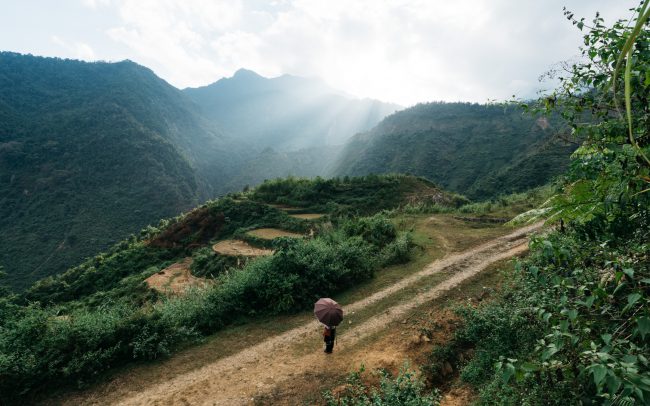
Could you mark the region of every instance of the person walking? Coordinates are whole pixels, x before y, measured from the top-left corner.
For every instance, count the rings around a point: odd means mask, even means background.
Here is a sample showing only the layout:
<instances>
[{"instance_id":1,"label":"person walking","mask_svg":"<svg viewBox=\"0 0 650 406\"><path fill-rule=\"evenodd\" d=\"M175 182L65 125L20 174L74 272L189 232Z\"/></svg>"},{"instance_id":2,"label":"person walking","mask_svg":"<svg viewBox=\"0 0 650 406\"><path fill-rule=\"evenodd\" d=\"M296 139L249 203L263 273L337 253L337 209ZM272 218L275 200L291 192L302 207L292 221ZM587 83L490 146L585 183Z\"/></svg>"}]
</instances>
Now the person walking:
<instances>
[{"instance_id":1,"label":"person walking","mask_svg":"<svg viewBox=\"0 0 650 406\"><path fill-rule=\"evenodd\" d=\"M330 298L321 298L315 303L314 310L315 317L324 325L323 337L325 344L325 348L324 352L327 354L332 354L336 337L336 327L340 324L343 319L343 310L339 304Z\"/></svg>"},{"instance_id":2,"label":"person walking","mask_svg":"<svg viewBox=\"0 0 650 406\"><path fill-rule=\"evenodd\" d=\"M324 329L323 335L325 344L325 348L324 352L328 354L330 354L333 352L333 348L335 343L336 333L336 326L328 326L326 325Z\"/></svg>"}]
</instances>

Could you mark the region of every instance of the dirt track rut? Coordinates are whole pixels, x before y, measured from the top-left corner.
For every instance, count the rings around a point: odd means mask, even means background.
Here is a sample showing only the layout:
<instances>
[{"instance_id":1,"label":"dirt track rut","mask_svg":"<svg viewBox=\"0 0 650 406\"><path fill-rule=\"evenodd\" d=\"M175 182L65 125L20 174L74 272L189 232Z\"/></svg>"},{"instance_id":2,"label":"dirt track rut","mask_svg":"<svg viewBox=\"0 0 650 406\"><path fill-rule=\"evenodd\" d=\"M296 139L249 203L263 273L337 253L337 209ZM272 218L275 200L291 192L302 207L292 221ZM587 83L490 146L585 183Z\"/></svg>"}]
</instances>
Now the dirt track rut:
<instances>
[{"instance_id":1,"label":"dirt track rut","mask_svg":"<svg viewBox=\"0 0 650 406\"><path fill-rule=\"evenodd\" d=\"M118 399L88 399L88 403L103 404L111 403L123 405L235 405L251 403L255 396L270 392L277 386L287 382L296 376L324 368L328 360L320 351L295 357L296 348L306 342L313 342L320 329L318 322L314 321L266 340L256 345L185 374L179 375L172 380L131 391ZM340 341L333 356L342 357L360 340L378 332L388 324L403 318L413 309L442 295L446 292L479 273L494 262L517 255L527 250L528 235L540 229L543 224L537 223L463 252L449 255L428 265L424 269L365 299L346 306L345 310L349 315L390 296L400 290L412 286L426 277L442 272L452 273L450 277L430 289L422 291L397 305L381 311L367 320L355 326L345 326L339 333Z\"/></svg>"}]
</instances>

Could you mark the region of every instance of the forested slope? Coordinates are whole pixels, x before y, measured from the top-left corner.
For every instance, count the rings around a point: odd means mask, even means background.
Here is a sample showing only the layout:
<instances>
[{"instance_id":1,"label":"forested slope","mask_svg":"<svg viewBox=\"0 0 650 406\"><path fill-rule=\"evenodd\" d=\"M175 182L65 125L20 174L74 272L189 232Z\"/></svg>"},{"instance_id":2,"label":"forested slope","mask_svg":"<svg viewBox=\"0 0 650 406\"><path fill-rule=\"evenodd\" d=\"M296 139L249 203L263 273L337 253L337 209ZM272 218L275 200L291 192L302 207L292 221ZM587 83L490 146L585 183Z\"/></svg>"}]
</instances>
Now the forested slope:
<instances>
[{"instance_id":1,"label":"forested slope","mask_svg":"<svg viewBox=\"0 0 650 406\"><path fill-rule=\"evenodd\" d=\"M554 129L547 119L536 120L523 114L521 110L511 107L506 109L502 106L464 103L426 103L392 114L370 131L356 136L346 145L334 170L335 175L357 175L388 172L407 173L423 176L447 189L464 194L474 199L483 199L506 193L526 190L546 183L566 169L573 147L553 139Z\"/></svg>"},{"instance_id":2,"label":"forested slope","mask_svg":"<svg viewBox=\"0 0 650 406\"><path fill-rule=\"evenodd\" d=\"M11 284L18 289L41 277L60 271L159 218L175 215L216 194L238 160L240 147L224 137L194 111L195 107L182 93L156 76L148 69L129 61L117 63L91 63L0 52L0 248L0 264L4 266Z\"/></svg>"}]
</instances>

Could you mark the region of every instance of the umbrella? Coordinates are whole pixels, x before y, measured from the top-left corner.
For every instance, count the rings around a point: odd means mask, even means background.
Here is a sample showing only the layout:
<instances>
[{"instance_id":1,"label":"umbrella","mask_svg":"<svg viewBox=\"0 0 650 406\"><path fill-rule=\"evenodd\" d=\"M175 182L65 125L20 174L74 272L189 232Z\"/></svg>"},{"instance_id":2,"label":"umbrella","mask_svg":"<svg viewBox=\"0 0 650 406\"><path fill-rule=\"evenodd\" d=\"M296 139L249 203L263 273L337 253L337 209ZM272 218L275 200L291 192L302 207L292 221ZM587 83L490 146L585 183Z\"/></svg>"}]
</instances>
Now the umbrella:
<instances>
[{"instance_id":1,"label":"umbrella","mask_svg":"<svg viewBox=\"0 0 650 406\"><path fill-rule=\"evenodd\" d=\"M337 326L343 319L343 310L339 304L333 300L329 298L320 298L315 304L314 309L314 313L318 320L322 323L328 326Z\"/></svg>"}]
</instances>

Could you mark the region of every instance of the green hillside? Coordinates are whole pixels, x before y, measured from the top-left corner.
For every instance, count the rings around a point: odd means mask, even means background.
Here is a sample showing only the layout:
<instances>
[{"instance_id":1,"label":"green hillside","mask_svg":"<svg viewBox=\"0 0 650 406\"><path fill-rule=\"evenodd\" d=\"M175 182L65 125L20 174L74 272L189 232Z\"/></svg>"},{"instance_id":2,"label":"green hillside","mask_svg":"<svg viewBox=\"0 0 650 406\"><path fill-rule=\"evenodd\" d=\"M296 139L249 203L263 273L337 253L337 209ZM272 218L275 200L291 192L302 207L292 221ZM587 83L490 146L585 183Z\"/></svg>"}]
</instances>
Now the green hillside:
<instances>
[{"instance_id":1,"label":"green hillside","mask_svg":"<svg viewBox=\"0 0 650 406\"><path fill-rule=\"evenodd\" d=\"M555 176L562 173L567 168L570 152L575 148L553 139L554 129L547 121L538 121L522 114L520 110L500 106L463 103L441 103L420 104L389 116L369 132L357 135L346 146L333 170L336 175L360 175L372 173L409 173L425 177L447 189L475 199L484 199L508 193L521 191L547 183Z\"/></svg>"},{"instance_id":2,"label":"green hillside","mask_svg":"<svg viewBox=\"0 0 650 406\"><path fill-rule=\"evenodd\" d=\"M339 146L322 146L290 151L280 151L270 147L252 156L242 163L238 172L230 178L225 180L228 189L233 191L260 184L266 180L292 176L313 178L319 176L325 176L331 169L343 147Z\"/></svg>"},{"instance_id":3,"label":"green hillside","mask_svg":"<svg viewBox=\"0 0 650 406\"><path fill-rule=\"evenodd\" d=\"M98 373L125 363L156 358L169 354L180 344L189 342L235 322L265 315L294 313L311 306L318 297L331 295L370 278L382 266L408 261L412 243L409 233L400 233L382 210L395 208L414 201L428 201L448 207L462 203L463 199L445 192L423 179L400 175L338 179L279 179L267 182L258 188L211 201L183 215L143 229L138 236L131 237L62 274L40 280L20 296L0 296L0 391L12 401L28 399L34 393L65 384L82 385L93 380ZM189 267L186 285L170 296L154 279L163 277L170 266ZM235 240L259 249L271 247L274 251L258 257L216 251L212 245ZM293 232L304 237L263 240L250 235L251 230L270 227ZM321 209L319 218L305 219L294 214L317 209ZM299 207L280 206L280 202L303 205Z\"/></svg>"},{"instance_id":4,"label":"green hillside","mask_svg":"<svg viewBox=\"0 0 650 406\"><path fill-rule=\"evenodd\" d=\"M35 280L61 271L159 218L175 215L220 192L224 177L229 175L241 149L223 136L194 112L195 106L179 91L156 76L148 69L128 61L117 63L91 63L0 52L0 248L0 263L8 274L8 280L14 288L22 288Z\"/></svg>"}]
</instances>

